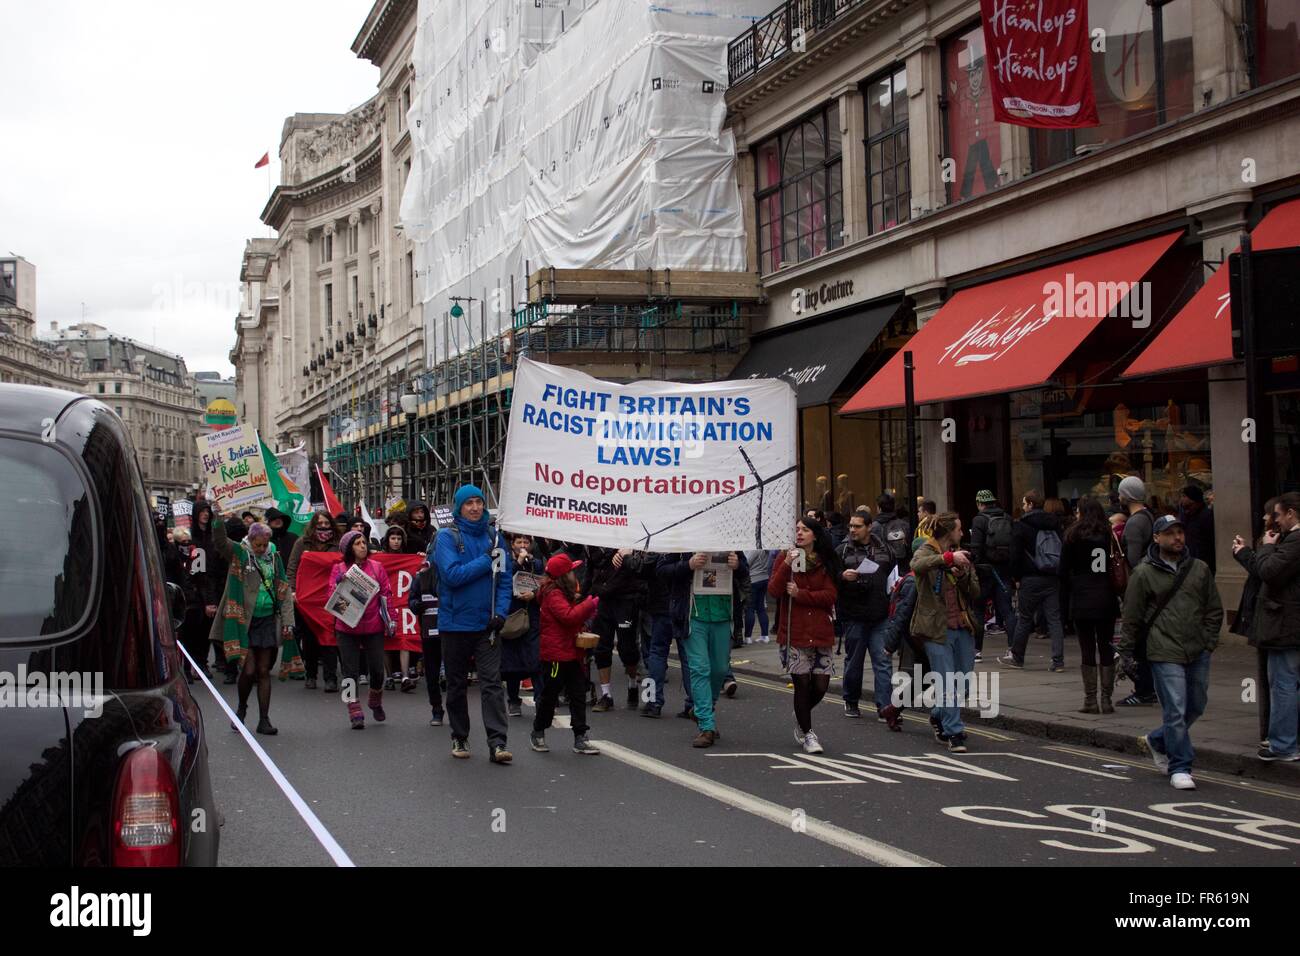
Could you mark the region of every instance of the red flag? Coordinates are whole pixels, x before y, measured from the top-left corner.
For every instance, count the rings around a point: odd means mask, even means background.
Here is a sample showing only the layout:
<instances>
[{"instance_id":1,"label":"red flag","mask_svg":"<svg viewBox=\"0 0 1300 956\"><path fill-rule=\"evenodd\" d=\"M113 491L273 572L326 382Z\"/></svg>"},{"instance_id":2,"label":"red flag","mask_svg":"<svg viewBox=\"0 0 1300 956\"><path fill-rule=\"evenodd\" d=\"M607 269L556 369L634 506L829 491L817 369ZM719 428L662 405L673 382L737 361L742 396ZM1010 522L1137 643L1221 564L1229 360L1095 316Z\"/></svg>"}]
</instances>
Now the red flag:
<instances>
[{"instance_id":1,"label":"red flag","mask_svg":"<svg viewBox=\"0 0 1300 956\"><path fill-rule=\"evenodd\" d=\"M255 169L263 167L269 165L269 151L268 153L264 153L263 157L255 164Z\"/></svg>"},{"instance_id":2,"label":"red flag","mask_svg":"<svg viewBox=\"0 0 1300 956\"><path fill-rule=\"evenodd\" d=\"M317 475L319 480L326 506L331 516L335 516L344 511L325 475L321 471L319 466L315 466Z\"/></svg>"},{"instance_id":3,"label":"red flag","mask_svg":"<svg viewBox=\"0 0 1300 956\"><path fill-rule=\"evenodd\" d=\"M338 551L325 552L305 551L301 556L294 587L298 611L323 646L335 647L334 617L323 609L330 595L328 583L332 566L342 559ZM395 635L385 638L385 650L421 650L420 621L409 607L409 594L424 559L422 555L375 553L373 557L387 570L393 590L393 596L389 609L399 626Z\"/></svg>"},{"instance_id":4,"label":"red flag","mask_svg":"<svg viewBox=\"0 0 1300 956\"><path fill-rule=\"evenodd\" d=\"M1093 87L1087 0L981 0L987 68L996 121L1036 128L1075 128L1099 125Z\"/></svg>"}]
</instances>

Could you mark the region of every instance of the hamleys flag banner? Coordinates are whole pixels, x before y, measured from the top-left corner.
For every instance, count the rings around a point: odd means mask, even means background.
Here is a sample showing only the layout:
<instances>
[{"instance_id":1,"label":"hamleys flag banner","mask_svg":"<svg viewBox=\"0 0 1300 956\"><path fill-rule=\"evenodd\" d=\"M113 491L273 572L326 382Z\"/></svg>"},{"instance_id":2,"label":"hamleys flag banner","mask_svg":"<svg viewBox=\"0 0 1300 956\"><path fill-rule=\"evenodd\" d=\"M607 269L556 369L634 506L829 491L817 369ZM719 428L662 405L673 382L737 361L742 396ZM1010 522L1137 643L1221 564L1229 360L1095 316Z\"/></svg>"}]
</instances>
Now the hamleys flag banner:
<instances>
[{"instance_id":1,"label":"hamleys flag banner","mask_svg":"<svg viewBox=\"0 0 1300 956\"><path fill-rule=\"evenodd\" d=\"M1093 88L1087 0L980 0L988 71L996 121L1040 128L1075 128L1099 125Z\"/></svg>"}]
</instances>

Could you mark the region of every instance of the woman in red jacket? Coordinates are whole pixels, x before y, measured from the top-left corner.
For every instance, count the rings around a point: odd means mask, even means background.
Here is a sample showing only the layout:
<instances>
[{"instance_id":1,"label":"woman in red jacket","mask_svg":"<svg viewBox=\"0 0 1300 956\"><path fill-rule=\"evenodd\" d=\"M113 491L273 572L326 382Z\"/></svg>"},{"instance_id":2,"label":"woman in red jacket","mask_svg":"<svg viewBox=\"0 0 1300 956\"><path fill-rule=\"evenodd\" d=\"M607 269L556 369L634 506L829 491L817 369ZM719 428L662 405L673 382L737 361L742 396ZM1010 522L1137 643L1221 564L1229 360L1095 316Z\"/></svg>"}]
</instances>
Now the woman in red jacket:
<instances>
[{"instance_id":1,"label":"woman in red jacket","mask_svg":"<svg viewBox=\"0 0 1300 956\"><path fill-rule=\"evenodd\" d=\"M538 752L550 752L545 740L545 731L551 726L560 692L566 690L574 740L573 751L578 754L595 755L600 752L588 741L585 717L585 701L587 689L586 650L577 647L576 638L596 612L598 604L596 596L579 601L577 576L572 572L584 562L575 562L562 551L550 558L545 565L545 575L537 593L540 609L540 661L544 679L530 740L531 748Z\"/></svg>"},{"instance_id":2,"label":"woman in red jacket","mask_svg":"<svg viewBox=\"0 0 1300 956\"><path fill-rule=\"evenodd\" d=\"M783 664L794 685L795 737L806 753L819 754L825 752L812 729L812 710L826 694L833 671L832 653L835 637L832 613L837 597L836 583L840 576L839 563L827 529L812 519L805 518L796 523L795 548L780 555L769 579L768 592L777 602L777 638Z\"/></svg>"}]
</instances>

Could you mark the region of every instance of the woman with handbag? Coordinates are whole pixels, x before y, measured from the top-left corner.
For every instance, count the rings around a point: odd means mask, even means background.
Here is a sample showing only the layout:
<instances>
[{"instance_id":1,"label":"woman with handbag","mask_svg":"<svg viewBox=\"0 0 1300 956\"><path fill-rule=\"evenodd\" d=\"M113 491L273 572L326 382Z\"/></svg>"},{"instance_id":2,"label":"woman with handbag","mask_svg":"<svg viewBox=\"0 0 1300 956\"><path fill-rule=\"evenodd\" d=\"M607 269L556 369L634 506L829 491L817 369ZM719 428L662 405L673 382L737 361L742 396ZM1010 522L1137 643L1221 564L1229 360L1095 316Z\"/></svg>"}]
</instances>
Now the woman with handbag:
<instances>
[{"instance_id":1,"label":"woman with handbag","mask_svg":"<svg viewBox=\"0 0 1300 956\"><path fill-rule=\"evenodd\" d=\"M583 564L562 552L550 558L545 567L545 575L537 593L540 610L540 657L544 678L529 744L535 752L550 752L544 734L552 724L560 690L566 690L574 738L573 751L579 754L596 756L599 752L587 739L585 662L588 646L593 646L600 638L582 631L585 625L598 611L599 599L593 596L579 601L578 581L574 571Z\"/></svg>"},{"instance_id":2,"label":"woman with handbag","mask_svg":"<svg viewBox=\"0 0 1300 956\"><path fill-rule=\"evenodd\" d=\"M507 689L507 713L509 717L522 717L521 685L524 681L533 680L535 700L539 689L540 615L536 592L532 590L525 590L514 594L502 633L501 674ZM540 575L543 571L542 561L533 555L533 539L527 534L515 534L510 536L512 555L516 572ZM520 629L525 621L527 626Z\"/></svg>"},{"instance_id":3,"label":"woman with handbag","mask_svg":"<svg viewBox=\"0 0 1300 956\"><path fill-rule=\"evenodd\" d=\"M777 640L783 664L794 685L795 738L806 753L819 754L825 751L812 728L812 710L826 694L833 671L832 649L836 641L832 612L838 596L837 585L842 570L827 528L805 517L795 524L795 547L779 556L769 579L768 592L777 602Z\"/></svg>"},{"instance_id":4,"label":"woman with handbag","mask_svg":"<svg viewBox=\"0 0 1300 956\"><path fill-rule=\"evenodd\" d=\"M1119 614L1118 595L1114 571L1121 565L1126 579L1126 564L1101 505L1095 498L1084 498L1079 502L1078 516L1065 533L1059 570L1069 596L1069 607L1081 653L1081 672L1084 690L1084 704L1079 713L1114 713L1112 700L1115 680L1113 637L1115 622Z\"/></svg>"},{"instance_id":5,"label":"woman with handbag","mask_svg":"<svg viewBox=\"0 0 1300 956\"><path fill-rule=\"evenodd\" d=\"M393 595L389 577L382 564L370 557L369 543L365 532L349 531L341 538L340 549L344 559L332 567L329 580L329 593L333 593L339 582L354 564L378 584L378 590L368 601L356 627L352 627L340 620L335 620L335 632L344 680L344 688L351 691L345 697L352 729L361 731L365 726L362 708L356 697L361 657L363 652L370 680L368 704L376 721L381 723L387 718L382 703L384 675L384 638L396 632L396 622L391 615L389 605Z\"/></svg>"}]
</instances>

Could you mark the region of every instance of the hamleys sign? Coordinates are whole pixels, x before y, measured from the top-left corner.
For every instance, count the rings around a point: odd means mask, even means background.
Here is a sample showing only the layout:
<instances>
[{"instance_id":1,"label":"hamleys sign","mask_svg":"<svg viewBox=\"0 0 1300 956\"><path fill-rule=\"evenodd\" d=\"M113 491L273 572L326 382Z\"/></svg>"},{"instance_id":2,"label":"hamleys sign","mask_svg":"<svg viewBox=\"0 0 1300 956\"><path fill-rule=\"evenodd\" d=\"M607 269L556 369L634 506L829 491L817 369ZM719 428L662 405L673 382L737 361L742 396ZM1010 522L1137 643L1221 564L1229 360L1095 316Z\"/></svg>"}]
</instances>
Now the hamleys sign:
<instances>
[{"instance_id":1,"label":"hamleys sign","mask_svg":"<svg viewBox=\"0 0 1300 956\"><path fill-rule=\"evenodd\" d=\"M1011 352L1019 343L1050 324L1058 313L1042 312L1038 304L1011 311L1005 305L990 317L976 321L941 351L937 363L941 366L950 361L956 367L978 362L995 362Z\"/></svg>"}]
</instances>

